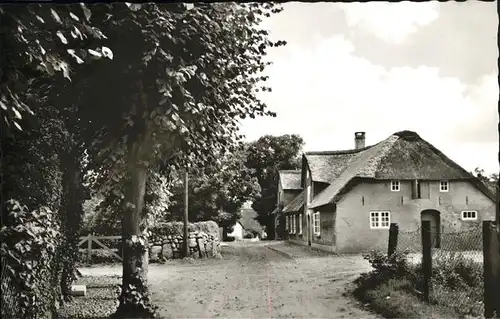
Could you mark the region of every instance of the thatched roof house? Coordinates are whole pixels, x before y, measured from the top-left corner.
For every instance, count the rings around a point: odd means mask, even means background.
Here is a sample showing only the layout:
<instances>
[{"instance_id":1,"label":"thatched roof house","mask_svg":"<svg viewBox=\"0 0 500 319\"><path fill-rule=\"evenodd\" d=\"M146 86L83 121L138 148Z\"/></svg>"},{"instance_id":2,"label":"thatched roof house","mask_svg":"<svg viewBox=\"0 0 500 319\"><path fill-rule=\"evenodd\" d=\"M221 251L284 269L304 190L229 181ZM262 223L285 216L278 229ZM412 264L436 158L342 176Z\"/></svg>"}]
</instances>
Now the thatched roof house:
<instances>
[{"instance_id":1,"label":"thatched roof house","mask_svg":"<svg viewBox=\"0 0 500 319\"><path fill-rule=\"evenodd\" d=\"M401 180L414 180L418 179L427 180L469 180L485 194L493 200L496 196L475 177L449 158L427 141L423 140L417 133L410 131L404 131L395 133L386 139L374 145L352 152L347 155L339 156L336 165L332 165L330 170L336 174L327 174L328 178L335 177L331 179L331 184L312 201L311 208L319 207L334 202L360 179Z\"/></svg>"},{"instance_id":2,"label":"thatched roof house","mask_svg":"<svg viewBox=\"0 0 500 319\"><path fill-rule=\"evenodd\" d=\"M423 220L430 220L434 235L433 244L439 245L441 231L450 232L467 229L486 220L494 220L496 195L481 181L445 155L431 144L412 131L401 131L393 134L384 140L371 146L365 146L365 132L355 132L355 149L339 151L319 152L307 152L303 154L300 186L303 190L284 207L290 240L329 251L342 252L356 252L387 248L388 229L391 223L398 223L402 231L414 231L420 227Z\"/></svg>"}]
</instances>

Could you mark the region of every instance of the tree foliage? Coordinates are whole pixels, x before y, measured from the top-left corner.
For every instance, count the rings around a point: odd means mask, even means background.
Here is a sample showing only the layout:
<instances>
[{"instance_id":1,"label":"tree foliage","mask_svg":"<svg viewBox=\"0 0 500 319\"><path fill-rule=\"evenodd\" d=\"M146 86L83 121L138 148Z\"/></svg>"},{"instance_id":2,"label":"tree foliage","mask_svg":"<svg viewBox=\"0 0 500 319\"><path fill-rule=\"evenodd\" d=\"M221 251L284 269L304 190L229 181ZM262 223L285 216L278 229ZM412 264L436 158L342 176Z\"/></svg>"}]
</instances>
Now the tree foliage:
<instances>
[{"instance_id":1,"label":"tree foliage","mask_svg":"<svg viewBox=\"0 0 500 319\"><path fill-rule=\"evenodd\" d=\"M262 19L281 10L276 4L234 3L197 3L189 7L183 4L133 4L116 3L91 5L31 6L1 7L1 24L8 32L1 35L1 46L13 54L2 55L0 96L3 121L9 126L22 127L12 119L24 118L24 114L39 114L40 108L31 110L21 97L28 83L42 74L48 75L48 86L58 99L58 119L66 125L65 114L70 109L82 129L68 135L78 146L72 154L76 160L81 154L83 144L89 155L89 168L94 170L98 177L97 185L103 194L110 194L115 198L107 198L121 204L120 212L124 247L123 284L117 316L141 317L152 315L154 311L147 296L147 245L146 228L149 220L146 215L146 201L164 201L147 195L146 186L151 174L172 171L188 164L200 167L214 162L236 146L239 119L261 115L273 115L257 97L255 92L271 90L262 84L267 79L261 73L269 63L264 58L267 48L285 43L269 41L267 31L258 29ZM58 75L71 80L62 85L59 78L50 75ZM78 71L70 78L70 69Z\"/></svg>"},{"instance_id":2,"label":"tree foliage","mask_svg":"<svg viewBox=\"0 0 500 319\"><path fill-rule=\"evenodd\" d=\"M0 26L3 30L0 34L0 47L2 51L0 58L0 112L2 123L7 125L4 129L4 135L15 131L22 130L21 119L28 114L34 115L37 111L36 105L26 102L24 94L29 87L32 81L41 77L63 77L71 81L70 73L71 69L78 65L87 63L103 57L102 51L110 53L108 48L100 45L99 41L107 37L89 21L93 13L83 3L79 5L66 5L50 6L38 4L5 4L0 7Z\"/></svg>"},{"instance_id":3,"label":"tree foliage","mask_svg":"<svg viewBox=\"0 0 500 319\"><path fill-rule=\"evenodd\" d=\"M486 175L484 170L478 167L477 167L472 174L475 176L487 186L490 191L494 194L496 194L497 188L498 190L499 174L498 173L494 173L489 176Z\"/></svg>"},{"instance_id":4,"label":"tree foliage","mask_svg":"<svg viewBox=\"0 0 500 319\"><path fill-rule=\"evenodd\" d=\"M267 226L267 232L271 237L273 228L272 224L273 220L270 214L276 206L277 202L277 193L278 171L283 170L300 169L300 161L299 154L304 143L302 138L297 135L292 135L272 136L266 135L249 144L246 166L255 170L255 174L261 188L261 195L253 202L252 207L259 215L257 220L263 225Z\"/></svg>"},{"instance_id":5,"label":"tree foliage","mask_svg":"<svg viewBox=\"0 0 500 319\"><path fill-rule=\"evenodd\" d=\"M193 168L189 170L188 194L189 221L194 222L212 220L216 222L223 227L232 226L240 217L239 212L245 202L252 200L260 193L260 187L255 177L253 177L254 171L245 166L246 156L246 150L242 149L231 154L227 154L217 163L200 168ZM169 209L173 218L177 220L182 220L184 209L184 186L181 175L176 177L177 181L172 189L172 203Z\"/></svg>"}]
</instances>

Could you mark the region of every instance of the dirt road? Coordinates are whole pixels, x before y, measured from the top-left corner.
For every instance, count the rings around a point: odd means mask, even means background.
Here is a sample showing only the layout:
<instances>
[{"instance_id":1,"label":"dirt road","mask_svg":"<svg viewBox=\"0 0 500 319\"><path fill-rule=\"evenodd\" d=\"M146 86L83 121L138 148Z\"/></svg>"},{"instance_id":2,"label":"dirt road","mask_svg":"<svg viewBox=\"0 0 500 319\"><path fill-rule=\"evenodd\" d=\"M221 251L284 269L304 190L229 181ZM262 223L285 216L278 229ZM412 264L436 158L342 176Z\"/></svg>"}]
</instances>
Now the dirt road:
<instances>
[{"instance_id":1,"label":"dirt road","mask_svg":"<svg viewBox=\"0 0 500 319\"><path fill-rule=\"evenodd\" d=\"M363 310L349 298L343 296L345 285L360 273L369 269L367 263L359 256L354 257L324 256L308 252L305 248L275 244L272 248L292 254L296 258L291 258L267 247L265 243L244 243L223 247L223 259L216 260L187 262L154 266L150 268L149 276L153 301L160 307L162 317L169 318L377 318L377 316Z\"/></svg>"}]
</instances>

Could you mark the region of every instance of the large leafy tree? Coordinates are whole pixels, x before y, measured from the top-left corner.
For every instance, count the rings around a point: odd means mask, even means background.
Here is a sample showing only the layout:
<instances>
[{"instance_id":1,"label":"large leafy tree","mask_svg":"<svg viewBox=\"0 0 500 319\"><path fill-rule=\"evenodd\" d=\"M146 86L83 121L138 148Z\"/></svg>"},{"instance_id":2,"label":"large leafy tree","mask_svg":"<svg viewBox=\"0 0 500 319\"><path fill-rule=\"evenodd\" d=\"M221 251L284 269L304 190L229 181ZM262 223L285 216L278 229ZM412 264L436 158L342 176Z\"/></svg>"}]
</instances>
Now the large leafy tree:
<instances>
[{"instance_id":1,"label":"large leafy tree","mask_svg":"<svg viewBox=\"0 0 500 319\"><path fill-rule=\"evenodd\" d=\"M266 79L261 74L267 64L263 57L268 47L282 45L268 40L266 31L257 28L263 18L280 10L273 4L197 3L189 7L183 4L115 4L107 11L98 5L90 7L95 23L108 38L107 44L114 54L113 60L92 65L91 71L79 82L78 87L83 93L78 115L87 125L87 134L92 137L92 143L88 148L91 166L99 177L97 184L103 193L120 193L119 185L123 185L122 226L124 252L122 292L117 316L151 316L150 302L147 297L147 217L144 210L147 178L151 172L163 172L184 167L188 163L199 168L232 150L238 140L238 119L260 115L273 115L255 95L258 90L268 90L260 83Z\"/></svg>"},{"instance_id":2,"label":"large leafy tree","mask_svg":"<svg viewBox=\"0 0 500 319\"><path fill-rule=\"evenodd\" d=\"M253 177L254 172L245 166L246 156L246 151L243 149L224 156L221 161L199 168L193 168L189 170L188 197L189 218L190 222L213 220L223 227L228 227L233 225L241 217L239 213L241 208L245 202L252 200L260 193L260 187L255 177ZM171 197L172 203L168 209L170 213L168 216L182 221L184 209L184 187L181 176L176 176L176 182L172 188L173 197Z\"/></svg>"},{"instance_id":3,"label":"large leafy tree","mask_svg":"<svg viewBox=\"0 0 500 319\"><path fill-rule=\"evenodd\" d=\"M34 115L37 111L38 103L27 103L25 92L33 81L40 78L63 77L69 81L71 80L71 69L76 65L85 65L93 60L103 58L102 52L110 52L107 48L99 45L101 40L105 40L104 34L89 21L93 12L83 3L79 5L62 5L52 6L37 4L6 4L0 6L0 46L1 50L0 61L0 112L4 135L22 130L21 119L28 114Z\"/></svg>"},{"instance_id":4,"label":"large leafy tree","mask_svg":"<svg viewBox=\"0 0 500 319\"><path fill-rule=\"evenodd\" d=\"M271 237L273 237L273 219L270 214L276 206L277 200L277 192L278 170L300 169L300 160L299 156L304 142L300 136L296 135L290 135L274 136L266 135L253 142L249 143L246 166L255 170L255 175L259 182L261 189L260 196L253 202L252 207L258 214L257 219L261 225L266 226L266 230Z\"/></svg>"}]
</instances>

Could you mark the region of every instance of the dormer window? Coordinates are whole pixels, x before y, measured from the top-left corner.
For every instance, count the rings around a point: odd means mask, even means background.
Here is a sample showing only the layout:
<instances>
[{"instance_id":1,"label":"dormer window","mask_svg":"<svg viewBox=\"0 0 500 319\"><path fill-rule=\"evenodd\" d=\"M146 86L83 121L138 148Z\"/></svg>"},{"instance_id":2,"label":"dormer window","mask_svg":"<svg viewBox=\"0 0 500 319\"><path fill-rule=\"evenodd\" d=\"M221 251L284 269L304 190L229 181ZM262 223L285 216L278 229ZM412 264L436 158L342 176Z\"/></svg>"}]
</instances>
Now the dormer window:
<instances>
[{"instance_id":1,"label":"dormer window","mask_svg":"<svg viewBox=\"0 0 500 319\"><path fill-rule=\"evenodd\" d=\"M449 182L445 180L441 181L440 182L440 192L448 192L449 190Z\"/></svg>"},{"instance_id":2,"label":"dormer window","mask_svg":"<svg viewBox=\"0 0 500 319\"><path fill-rule=\"evenodd\" d=\"M394 180L392 181L391 182L391 191L396 192L400 191L400 181L398 180Z\"/></svg>"}]
</instances>

